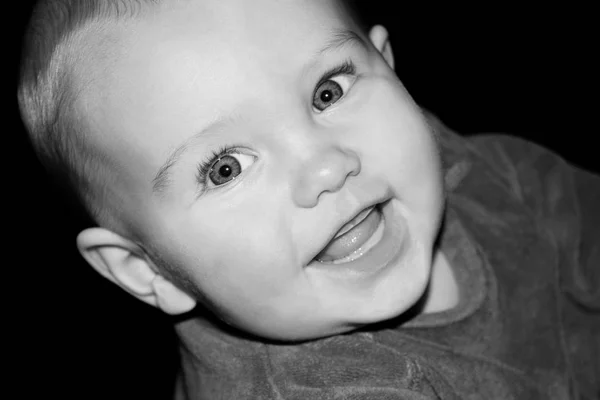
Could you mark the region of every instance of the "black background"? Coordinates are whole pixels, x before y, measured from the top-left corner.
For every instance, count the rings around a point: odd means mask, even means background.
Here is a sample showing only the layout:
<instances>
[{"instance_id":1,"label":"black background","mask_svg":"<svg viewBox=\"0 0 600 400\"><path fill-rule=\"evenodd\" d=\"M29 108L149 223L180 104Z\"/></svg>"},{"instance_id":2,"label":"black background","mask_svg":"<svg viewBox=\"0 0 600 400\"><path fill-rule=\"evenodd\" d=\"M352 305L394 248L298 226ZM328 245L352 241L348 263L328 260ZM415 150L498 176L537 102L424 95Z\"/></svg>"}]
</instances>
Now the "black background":
<instances>
[{"instance_id":1,"label":"black background","mask_svg":"<svg viewBox=\"0 0 600 400\"><path fill-rule=\"evenodd\" d=\"M176 343L169 318L131 297L101 278L81 260L75 249L75 236L81 224L72 211L61 202L29 148L18 115L15 92L21 36L30 8L30 1L11 2L11 20L15 27L8 39L14 47L4 62L13 68L8 117L4 134L9 140L3 145L5 165L3 189L7 219L3 243L5 247L5 331L11 333L5 341L11 356L9 384L14 383L20 399L41 396L65 398L158 399L169 398L177 361ZM598 130L593 121L597 105L596 65L592 65L592 55L597 52L597 43L592 38L591 9L580 9L573 5L566 9L541 8L528 10L505 3L476 8L442 9L426 4L419 8L406 8L406 2L358 1L367 21L382 23L390 30L398 74L417 102L434 112L450 127L465 134L481 132L505 132L529 138L554 150L576 165L599 172L600 163L596 155L595 138Z\"/></svg>"}]
</instances>

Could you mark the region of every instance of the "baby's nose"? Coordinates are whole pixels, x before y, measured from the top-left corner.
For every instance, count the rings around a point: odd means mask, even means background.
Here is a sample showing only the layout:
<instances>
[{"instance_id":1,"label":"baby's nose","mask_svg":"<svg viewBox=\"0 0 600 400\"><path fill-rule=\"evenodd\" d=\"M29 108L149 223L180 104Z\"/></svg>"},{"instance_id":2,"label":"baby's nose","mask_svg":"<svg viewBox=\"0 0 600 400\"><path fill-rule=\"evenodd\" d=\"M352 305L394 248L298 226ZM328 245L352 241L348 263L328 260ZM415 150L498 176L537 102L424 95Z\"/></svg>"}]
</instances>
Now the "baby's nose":
<instances>
[{"instance_id":1,"label":"baby's nose","mask_svg":"<svg viewBox=\"0 0 600 400\"><path fill-rule=\"evenodd\" d=\"M360 159L356 153L335 147L331 147L316 153L311 157L300 167L296 183L293 188L293 194L294 202L299 206L305 208L310 208L317 205L321 194L328 192L334 193L341 189L344 185L348 177L358 175L361 169Z\"/></svg>"}]
</instances>

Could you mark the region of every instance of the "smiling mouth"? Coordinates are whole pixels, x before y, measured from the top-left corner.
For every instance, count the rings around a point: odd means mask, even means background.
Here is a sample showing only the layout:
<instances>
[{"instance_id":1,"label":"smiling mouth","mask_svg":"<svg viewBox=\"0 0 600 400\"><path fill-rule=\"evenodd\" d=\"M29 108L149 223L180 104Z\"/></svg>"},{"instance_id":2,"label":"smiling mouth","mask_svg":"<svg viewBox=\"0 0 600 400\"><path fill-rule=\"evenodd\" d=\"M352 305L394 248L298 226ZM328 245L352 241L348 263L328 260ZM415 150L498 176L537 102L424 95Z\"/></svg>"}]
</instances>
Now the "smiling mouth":
<instances>
[{"instance_id":1,"label":"smiling mouth","mask_svg":"<svg viewBox=\"0 0 600 400\"><path fill-rule=\"evenodd\" d=\"M361 257L374 247L382 238L384 230L384 221L380 207L380 204L366 208L350 221L343 226L333 238L315 258L318 261L325 264L342 264L356 260Z\"/></svg>"}]
</instances>

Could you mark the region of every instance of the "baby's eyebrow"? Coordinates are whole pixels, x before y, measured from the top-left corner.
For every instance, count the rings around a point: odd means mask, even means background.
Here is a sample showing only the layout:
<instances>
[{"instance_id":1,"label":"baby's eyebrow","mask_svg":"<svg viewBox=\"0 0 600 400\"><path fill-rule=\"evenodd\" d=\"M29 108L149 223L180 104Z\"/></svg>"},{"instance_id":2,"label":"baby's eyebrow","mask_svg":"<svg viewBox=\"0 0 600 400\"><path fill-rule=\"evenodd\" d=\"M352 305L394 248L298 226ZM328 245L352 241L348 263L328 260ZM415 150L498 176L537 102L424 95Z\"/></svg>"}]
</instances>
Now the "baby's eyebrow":
<instances>
[{"instance_id":1,"label":"baby's eyebrow","mask_svg":"<svg viewBox=\"0 0 600 400\"><path fill-rule=\"evenodd\" d=\"M332 34L332 38L316 53L315 58L321 57L327 53L339 50L346 46L351 45L357 45L367 48L365 41L355 32L349 29L335 29Z\"/></svg>"},{"instance_id":2,"label":"baby's eyebrow","mask_svg":"<svg viewBox=\"0 0 600 400\"><path fill-rule=\"evenodd\" d=\"M152 180L152 192L156 194L163 194L170 185L171 181L171 175L170 171L180 158L182 154L186 151L189 146L188 141L186 141L175 149L168 157L167 159L159 169L155 176Z\"/></svg>"}]
</instances>

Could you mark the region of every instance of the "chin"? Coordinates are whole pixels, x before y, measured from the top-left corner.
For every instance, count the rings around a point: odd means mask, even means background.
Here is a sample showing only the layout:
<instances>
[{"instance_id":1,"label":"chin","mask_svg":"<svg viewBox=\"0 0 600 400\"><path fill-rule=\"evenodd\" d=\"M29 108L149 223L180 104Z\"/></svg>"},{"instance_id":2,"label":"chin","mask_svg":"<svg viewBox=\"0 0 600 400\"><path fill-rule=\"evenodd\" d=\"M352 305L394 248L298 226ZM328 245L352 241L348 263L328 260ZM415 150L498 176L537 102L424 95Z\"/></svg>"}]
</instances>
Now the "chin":
<instances>
[{"instance_id":1,"label":"chin","mask_svg":"<svg viewBox=\"0 0 600 400\"><path fill-rule=\"evenodd\" d=\"M372 305L362 316L362 318L356 316L352 322L357 325L363 326L370 324L375 324L399 317L411 310L420 302L426 292L427 284L422 285L424 286L415 289L409 293L403 293L402 297L395 294L393 294ZM377 297L384 297L383 295Z\"/></svg>"},{"instance_id":2,"label":"chin","mask_svg":"<svg viewBox=\"0 0 600 400\"><path fill-rule=\"evenodd\" d=\"M389 275L383 279L373 288L371 293L357 302L363 306L355 309L353 322L362 325L378 323L398 317L408 312L412 313L415 308L425 296L431 276L431 262L432 258L429 252L421 251L418 256L412 258L412 262L405 260L392 268Z\"/></svg>"}]
</instances>

